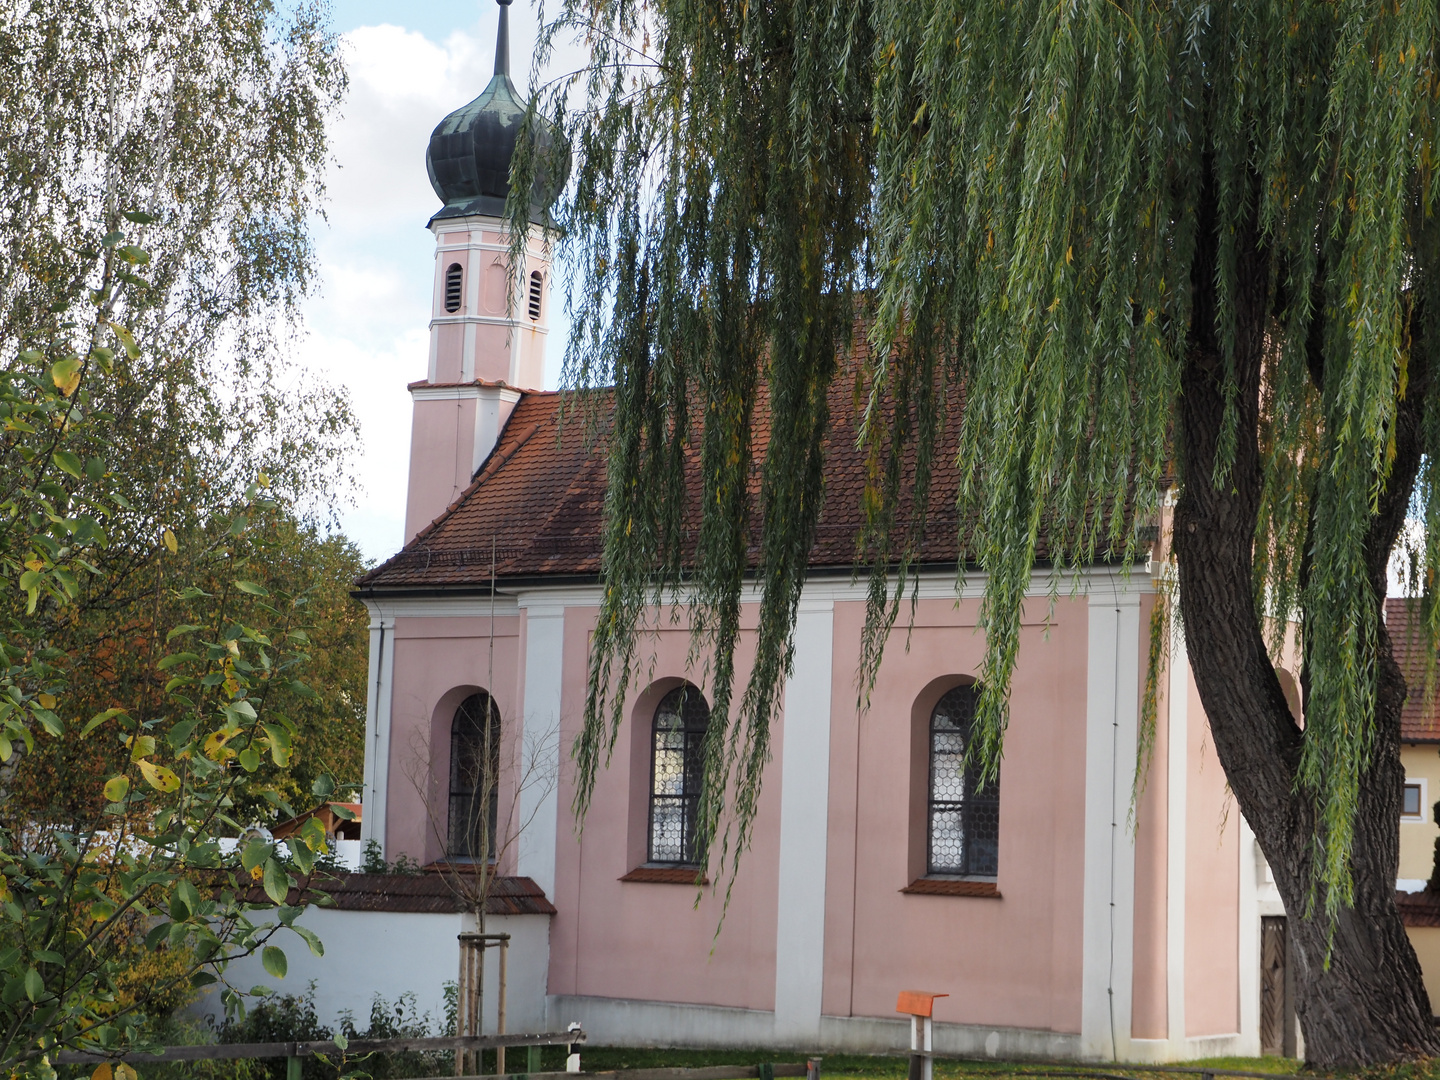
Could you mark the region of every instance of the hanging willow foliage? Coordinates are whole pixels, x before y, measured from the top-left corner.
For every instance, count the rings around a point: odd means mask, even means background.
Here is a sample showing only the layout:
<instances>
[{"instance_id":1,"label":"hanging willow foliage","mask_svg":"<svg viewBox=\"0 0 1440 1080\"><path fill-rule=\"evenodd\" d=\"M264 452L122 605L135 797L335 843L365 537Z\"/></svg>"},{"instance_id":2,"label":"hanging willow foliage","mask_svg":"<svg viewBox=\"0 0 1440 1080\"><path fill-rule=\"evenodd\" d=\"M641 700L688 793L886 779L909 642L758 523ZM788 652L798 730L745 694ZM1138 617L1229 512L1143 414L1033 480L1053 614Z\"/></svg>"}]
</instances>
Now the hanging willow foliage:
<instances>
[{"instance_id":1,"label":"hanging willow foliage","mask_svg":"<svg viewBox=\"0 0 1440 1080\"><path fill-rule=\"evenodd\" d=\"M1215 237L1214 346L1230 374L1231 401L1213 481L1223 482L1234 451L1236 237L1252 222L1270 255L1270 321L1260 436L1266 471L1255 558L1256 613L1295 619L1302 631L1309 681L1300 781L1320 812L1318 877L1330 911L1348 900L1353 811L1374 736L1376 621L1363 547L1393 455L1394 422L1412 351L1433 340L1436 300L1437 5L1417 2L987 2L983 0L770 0L565 0L540 49L577 33L590 49L588 68L537 101L576 155L576 179L557 213L562 257L576 272L567 382L615 387L600 610L579 759L581 813L619 726L646 605L684 596L714 671L699 850L731 868L748 841L777 695L791 661L791 632L821 503L827 387L853 355L868 405L861 437L872 467L860 556L872 566L862 691L875 669L924 528L927 481L944 423L959 423L961 561L984 569L985 657L973 752L992 776L1001 753L1022 608L1042 538L1053 565L1067 570L1136 553L1136 523L1153 521L1172 471L1172 431L1191 319L1196 245ZM1425 624L1433 642L1440 614L1427 589L1440 562L1440 397L1426 389L1427 462L1417 486ZM745 586L754 580L761 600L755 665L737 702L733 659ZM687 507L684 468L698 447L703 502ZM751 486L756 424L762 413L770 435ZM964 392L964 416L941 416L947 387ZM535 163L521 155L514 171L521 192Z\"/></svg>"}]
</instances>

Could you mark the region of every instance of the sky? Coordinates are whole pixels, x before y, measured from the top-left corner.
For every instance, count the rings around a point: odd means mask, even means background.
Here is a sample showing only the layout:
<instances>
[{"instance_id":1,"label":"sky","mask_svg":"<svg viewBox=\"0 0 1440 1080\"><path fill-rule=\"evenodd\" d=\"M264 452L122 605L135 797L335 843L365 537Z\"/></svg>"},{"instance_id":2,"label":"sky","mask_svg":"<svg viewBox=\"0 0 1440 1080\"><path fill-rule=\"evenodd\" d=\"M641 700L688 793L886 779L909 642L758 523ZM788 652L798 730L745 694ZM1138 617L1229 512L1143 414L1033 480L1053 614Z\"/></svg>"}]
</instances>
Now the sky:
<instances>
[{"instance_id":1,"label":"sky","mask_svg":"<svg viewBox=\"0 0 1440 1080\"><path fill-rule=\"evenodd\" d=\"M492 74L497 11L494 0L443 0L422 4L377 0L337 0L333 8L334 28L343 35L351 83L347 98L331 130L334 164L328 178L328 221L315 224L321 286L305 307L306 334L298 348L299 364L348 389L360 425L364 451L354 470L358 482L353 505L340 506L340 527L368 558L382 560L401 547L412 408L405 384L425 377L435 238L424 226L440 203L428 183L424 158L430 132L445 115L479 95ZM511 10L511 73L521 93L529 91L537 9L525 0L516 0ZM546 387L556 385L567 327L558 302L553 307Z\"/></svg>"}]
</instances>

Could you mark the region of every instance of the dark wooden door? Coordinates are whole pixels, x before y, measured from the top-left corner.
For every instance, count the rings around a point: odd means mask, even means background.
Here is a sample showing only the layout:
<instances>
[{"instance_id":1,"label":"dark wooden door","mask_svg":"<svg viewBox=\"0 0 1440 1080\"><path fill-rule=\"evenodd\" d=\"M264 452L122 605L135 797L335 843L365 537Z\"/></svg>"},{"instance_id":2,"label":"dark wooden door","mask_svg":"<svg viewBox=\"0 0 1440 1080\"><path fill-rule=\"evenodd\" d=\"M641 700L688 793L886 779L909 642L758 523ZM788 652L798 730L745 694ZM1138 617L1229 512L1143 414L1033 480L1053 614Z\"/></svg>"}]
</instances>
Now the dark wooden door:
<instances>
[{"instance_id":1,"label":"dark wooden door","mask_svg":"<svg viewBox=\"0 0 1440 1080\"><path fill-rule=\"evenodd\" d=\"M1288 1012L1286 996L1286 955L1287 949L1286 918L1281 917L1261 917L1261 951L1260 1040L1262 1055L1280 1056L1286 1053L1286 1031Z\"/></svg>"}]
</instances>

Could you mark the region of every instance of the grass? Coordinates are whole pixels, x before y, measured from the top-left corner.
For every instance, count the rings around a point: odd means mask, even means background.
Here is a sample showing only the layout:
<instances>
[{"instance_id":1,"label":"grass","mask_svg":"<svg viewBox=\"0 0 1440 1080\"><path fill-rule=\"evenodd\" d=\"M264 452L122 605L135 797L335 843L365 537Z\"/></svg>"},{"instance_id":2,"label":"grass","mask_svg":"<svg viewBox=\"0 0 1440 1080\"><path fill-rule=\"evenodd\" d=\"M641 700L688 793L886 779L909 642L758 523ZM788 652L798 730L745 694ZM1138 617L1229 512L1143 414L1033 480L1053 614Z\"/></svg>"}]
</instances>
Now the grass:
<instances>
[{"instance_id":1,"label":"grass","mask_svg":"<svg viewBox=\"0 0 1440 1080\"><path fill-rule=\"evenodd\" d=\"M662 1068L686 1068L727 1065L748 1066L763 1062L778 1063L803 1062L808 1056L805 1052L764 1049L742 1050L691 1050L586 1046L581 1049L582 1066L586 1072ZM1148 1078L1176 1080L1175 1075L1148 1071L1134 1066L1039 1061L1027 1062L995 1062L937 1058L934 1067L935 1080L960 1080L1063 1072L1066 1068ZM823 1080L877 1080L906 1077L909 1060L905 1054L885 1055L823 1054L822 1073ZM1229 1057L1182 1063L1187 1067L1199 1067L1289 1075L1297 1072L1302 1064L1293 1059ZM543 1055L543 1068L563 1069L564 1048L549 1048ZM1427 1073L1414 1072L1383 1077L1376 1080L1440 1080Z\"/></svg>"}]
</instances>

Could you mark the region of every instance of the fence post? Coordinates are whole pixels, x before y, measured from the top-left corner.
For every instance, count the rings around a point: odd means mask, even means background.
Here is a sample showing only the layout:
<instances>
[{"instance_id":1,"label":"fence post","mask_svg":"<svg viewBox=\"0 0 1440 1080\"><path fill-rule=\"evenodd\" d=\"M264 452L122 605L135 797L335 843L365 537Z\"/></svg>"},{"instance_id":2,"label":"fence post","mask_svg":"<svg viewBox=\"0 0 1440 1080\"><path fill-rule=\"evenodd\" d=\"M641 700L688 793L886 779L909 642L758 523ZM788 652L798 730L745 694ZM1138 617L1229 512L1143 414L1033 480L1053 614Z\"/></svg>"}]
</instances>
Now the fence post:
<instances>
[{"instance_id":1,"label":"fence post","mask_svg":"<svg viewBox=\"0 0 1440 1080\"><path fill-rule=\"evenodd\" d=\"M821 1057L814 1057L807 1060L806 1065L807 1067L806 1080L821 1080Z\"/></svg>"},{"instance_id":2,"label":"fence post","mask_svg":"<svg viewBox=\"0 0 1440 1080\"><path fill-rule=\"evenodd\" d=\"M527 1047L527 1058L526 1067L528 1073L537 1073L542 1071L542 1048L537 1045Z\"/></svg>"},{"instance_id":3,"label":"fence post","mask_svg":"<svg viewBox=\"0 0 1440 1080\"><path fill-rule=\"evenodd\" d=\"M287 1065L286 1074L287 1080L301 1080L302 1074L302 1059L298 1056L291 1055L287 1057Z\"/></svg>"},{"instance_id":4,"label":"fence post","mask_svg":"<svg viewBox=\"0 0 1440 1080\"><path fill-rule=\"evenodd\" d=\"M506 998L507 964L509 935L499 935L498 999L497 1004L497 1034L504 1034L506 1030ZM503 1045L496 1048L496 1076L505 1075L506 1050Z\"/></svg>"}]
</instances>

